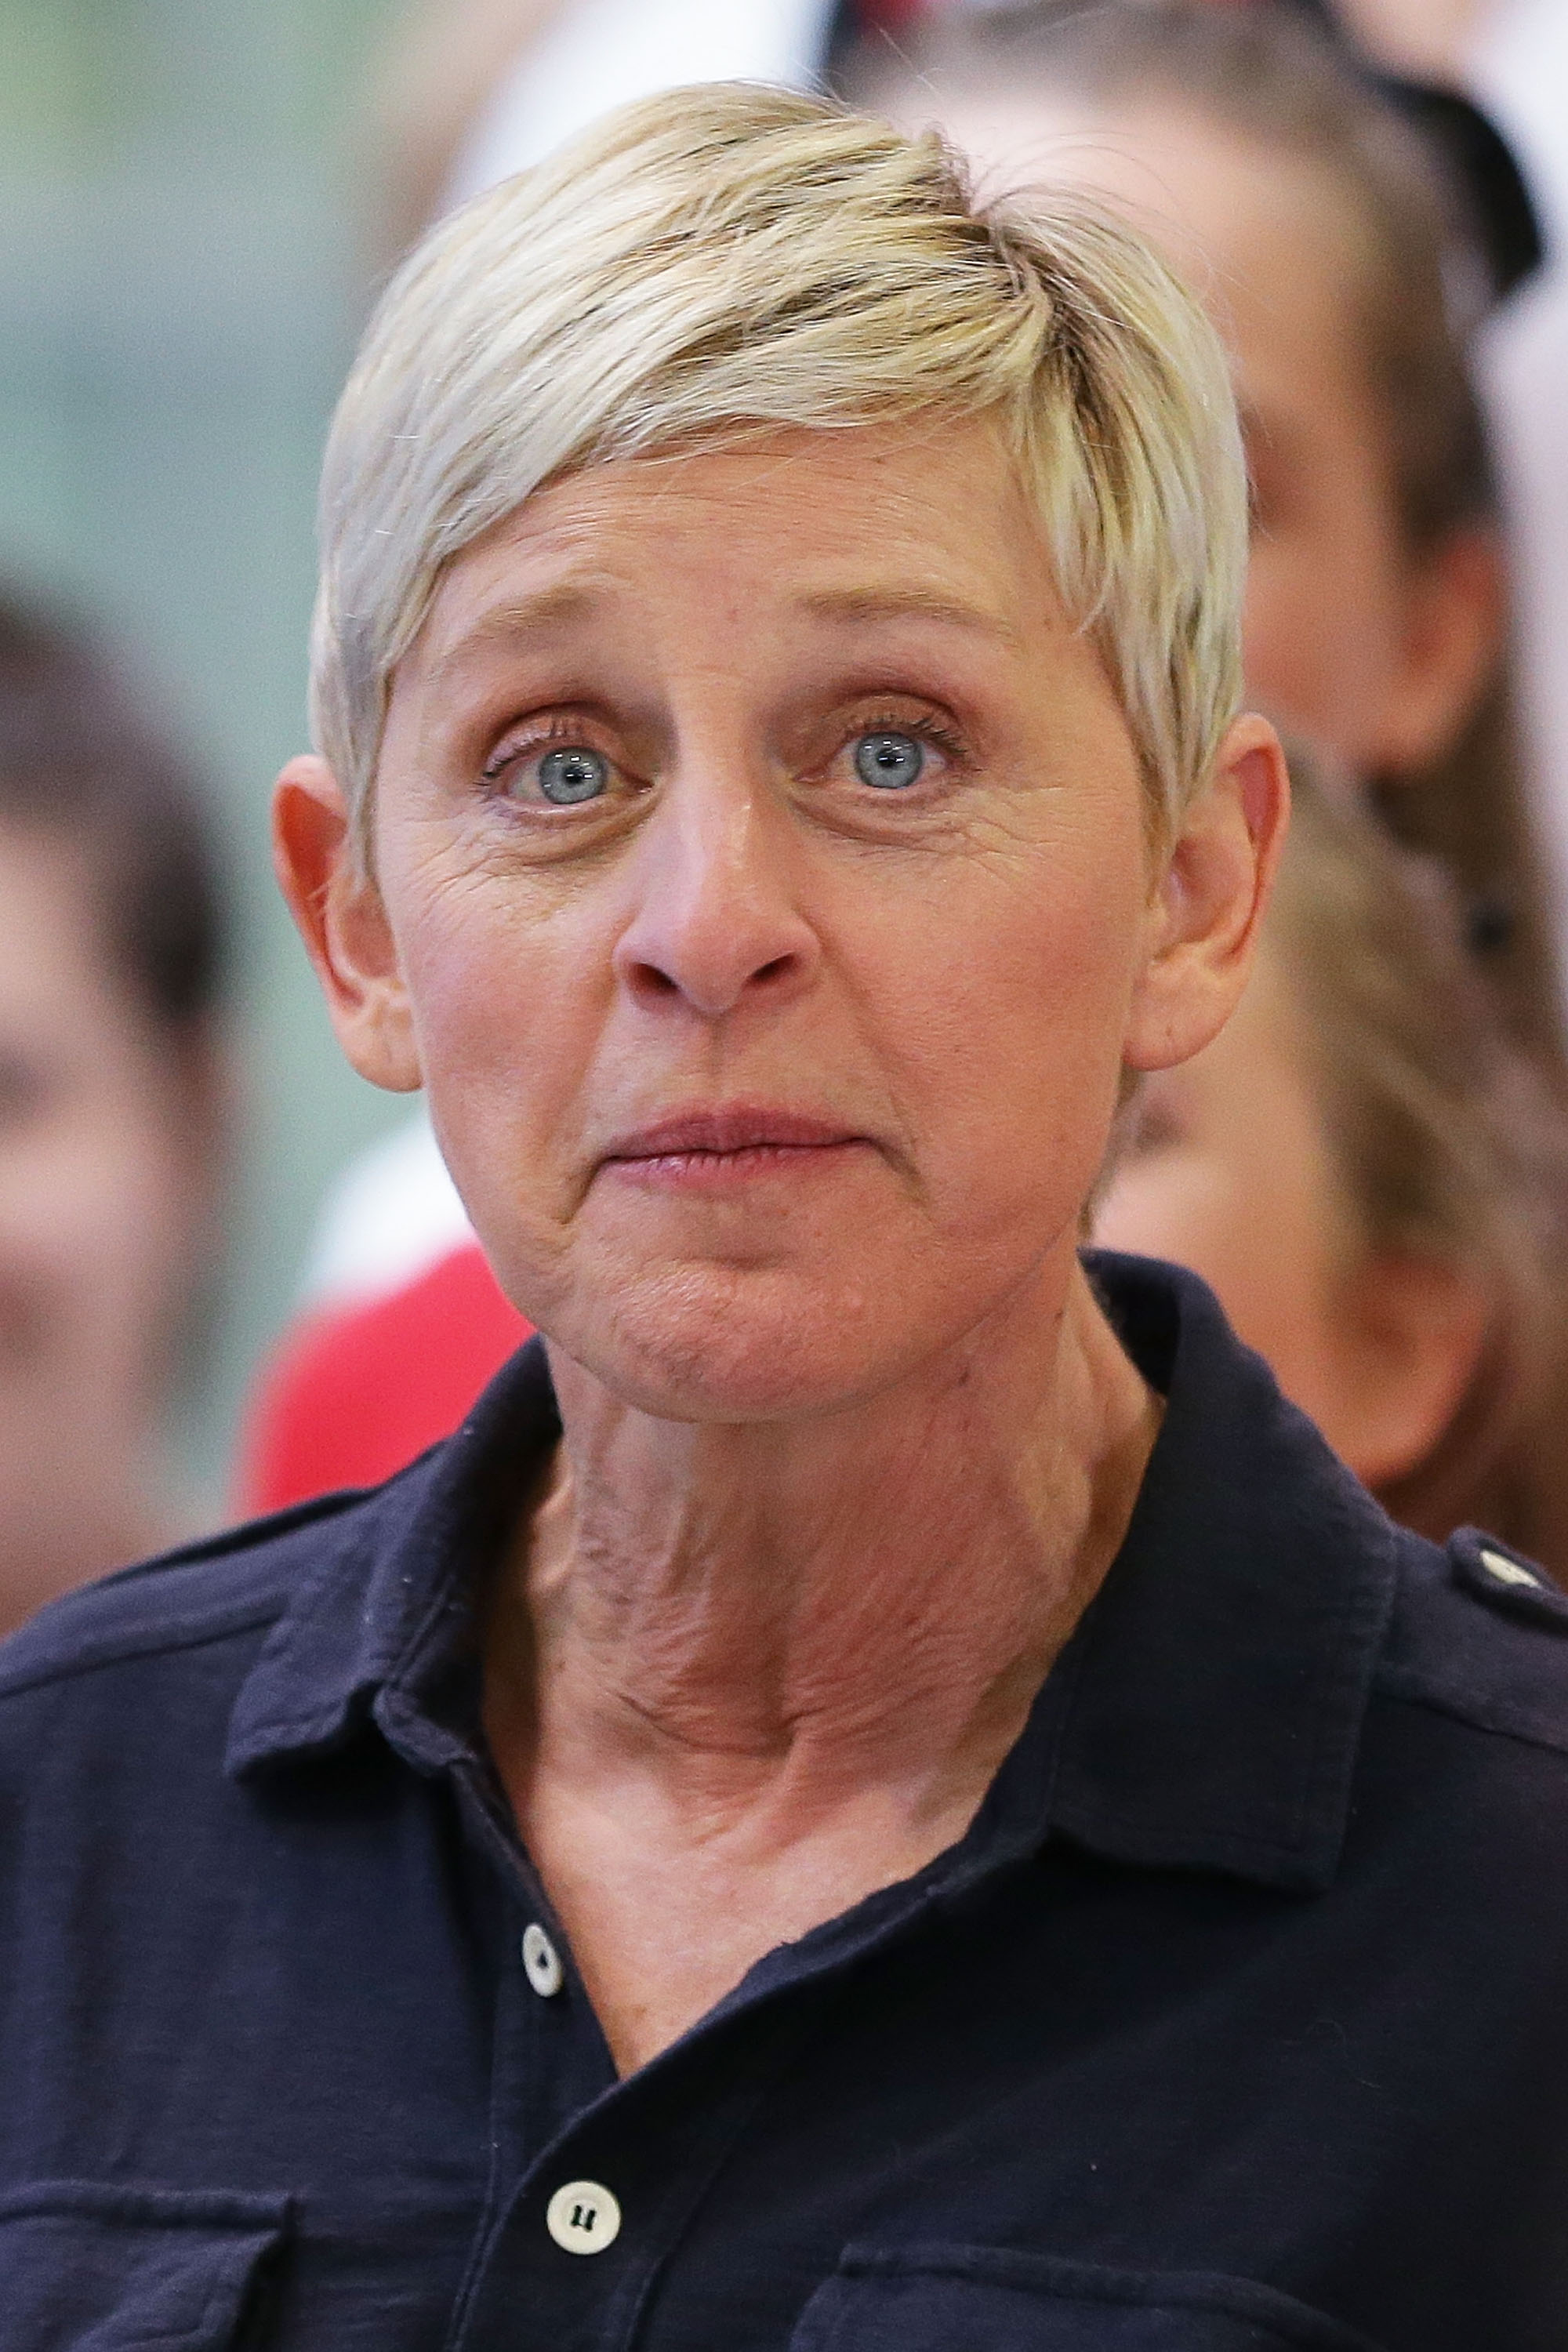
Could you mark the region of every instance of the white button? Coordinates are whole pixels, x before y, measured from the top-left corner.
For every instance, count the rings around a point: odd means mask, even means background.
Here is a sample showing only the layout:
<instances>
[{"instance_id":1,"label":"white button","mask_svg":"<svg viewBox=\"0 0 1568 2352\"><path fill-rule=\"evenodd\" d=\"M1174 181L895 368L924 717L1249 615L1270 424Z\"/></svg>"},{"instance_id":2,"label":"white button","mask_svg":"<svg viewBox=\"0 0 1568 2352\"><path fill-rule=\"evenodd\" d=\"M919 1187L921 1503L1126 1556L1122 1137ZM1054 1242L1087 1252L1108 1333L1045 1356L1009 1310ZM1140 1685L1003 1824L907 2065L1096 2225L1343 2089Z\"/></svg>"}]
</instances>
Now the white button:
<instances>
[{"instance_id":1,"label":"white button","mask_svg":"<svg viewBox=\"0 0 1568 2352\"><path fill-rule=\"evenodd\" d=\"M1500 1583L1540 1589L1541 1581L1539 1577L1514 1560L1494 1550L1483 1548L1479 1553L1481 1563L1489 1573Z\"/></svg>"},{"instance_id":2,"label":"white button","mask_svg":"<svg viewBox=\"0 0 1568 2352\"><path fill-rule=\"evenodd\" d=\"M558 1993L563 1982L563 1969L552 1942L539 1924L531 1924L526 1929L521 1941L522 1962L531 1985L537 1994L547 1999Z\"/></svg>"},{"instance_id":3,"label":"white button","mask_svg":"<svg viewBox=\"0 0 1568 2352\"><path fill-rule=\"evenodd\" d=\"M617 2200L608 2189L595 2181L576 2181L563 2185L553 2193L547 2207L546 2225L555 2244L574 2254L596 2254L611 2246L621 2227L621 2213Z\"/></svg>"}]
</instances>

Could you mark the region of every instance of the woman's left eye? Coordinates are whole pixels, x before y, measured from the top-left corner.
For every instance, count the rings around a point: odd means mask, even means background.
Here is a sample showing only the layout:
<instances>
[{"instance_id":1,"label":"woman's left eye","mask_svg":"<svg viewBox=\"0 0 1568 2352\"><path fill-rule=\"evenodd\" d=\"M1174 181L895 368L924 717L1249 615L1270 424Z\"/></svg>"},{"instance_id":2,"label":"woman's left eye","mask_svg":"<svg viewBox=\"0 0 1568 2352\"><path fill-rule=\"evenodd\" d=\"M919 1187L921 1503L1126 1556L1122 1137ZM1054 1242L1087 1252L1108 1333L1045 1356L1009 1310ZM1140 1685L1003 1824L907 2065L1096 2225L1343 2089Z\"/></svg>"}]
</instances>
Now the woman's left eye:
<instances>
[{"instance_id":1,"label":"woman's left eye","mask_svg":"<svg viewBox=\"0 0 1568 2352\"><path fill-rule=\"evenodd\" d=\"M854 764L860 780L868 785L883 790L906 789L921 781L927 757L925 746L917 737L900 730L879 730L860 735L854 743Z\"/></svg>"}]
</instances>

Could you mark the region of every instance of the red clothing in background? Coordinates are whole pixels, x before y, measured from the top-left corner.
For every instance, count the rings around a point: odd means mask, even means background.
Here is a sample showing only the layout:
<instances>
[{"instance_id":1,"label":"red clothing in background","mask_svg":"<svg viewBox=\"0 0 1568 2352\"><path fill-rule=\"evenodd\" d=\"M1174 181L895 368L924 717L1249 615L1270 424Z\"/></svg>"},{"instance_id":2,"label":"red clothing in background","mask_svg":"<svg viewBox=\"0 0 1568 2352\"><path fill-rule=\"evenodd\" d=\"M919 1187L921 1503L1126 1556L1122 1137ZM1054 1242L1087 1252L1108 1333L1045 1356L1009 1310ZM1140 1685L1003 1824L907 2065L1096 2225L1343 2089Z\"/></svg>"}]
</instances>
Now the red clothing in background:
<instances>
[{"instance_id":1,"label":"red clothing in background","mask_svg":"<svg viewBox=\"0 0 1568 2352\"><path fill-rule=\"evenodd\" d=\"M241 1439L237 1506L242 1517L259 1515L331 1490L377 1484L457 1428L490 1377L523 1340L531 1328L503 1297L477 1244L467 1243L448 1253L410 1282L385 1295L311 1313L288 1333L258 1389Z\"/></svg>"}]
</instances>

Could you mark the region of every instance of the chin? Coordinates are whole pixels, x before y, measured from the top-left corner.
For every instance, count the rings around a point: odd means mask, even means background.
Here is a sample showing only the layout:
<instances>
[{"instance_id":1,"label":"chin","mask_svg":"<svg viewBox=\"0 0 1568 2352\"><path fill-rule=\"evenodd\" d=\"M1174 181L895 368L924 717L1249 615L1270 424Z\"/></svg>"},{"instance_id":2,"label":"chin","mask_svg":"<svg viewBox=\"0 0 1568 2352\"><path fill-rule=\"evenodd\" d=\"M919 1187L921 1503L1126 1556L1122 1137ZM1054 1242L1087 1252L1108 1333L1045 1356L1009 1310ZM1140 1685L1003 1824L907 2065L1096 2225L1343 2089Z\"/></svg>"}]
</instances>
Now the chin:
<instances>
[{"instance_id":1,"label":"chin","mask_svg":"<svg viewBox=\"0 0 1568 2352\"><path fill-rule=\"evenodd\" d=\"M859 1276L840 1285L791 1272L696 1265L667 1269L614 1286L591 1303L578 1297L538 1320L551 1341L626 1403L659 1418L710 1423L780 1422L844 1408L891 1383L920 1351L908 1329L881 1329L869 1302L874 1292Z\"/></svg>"}]
</instances>

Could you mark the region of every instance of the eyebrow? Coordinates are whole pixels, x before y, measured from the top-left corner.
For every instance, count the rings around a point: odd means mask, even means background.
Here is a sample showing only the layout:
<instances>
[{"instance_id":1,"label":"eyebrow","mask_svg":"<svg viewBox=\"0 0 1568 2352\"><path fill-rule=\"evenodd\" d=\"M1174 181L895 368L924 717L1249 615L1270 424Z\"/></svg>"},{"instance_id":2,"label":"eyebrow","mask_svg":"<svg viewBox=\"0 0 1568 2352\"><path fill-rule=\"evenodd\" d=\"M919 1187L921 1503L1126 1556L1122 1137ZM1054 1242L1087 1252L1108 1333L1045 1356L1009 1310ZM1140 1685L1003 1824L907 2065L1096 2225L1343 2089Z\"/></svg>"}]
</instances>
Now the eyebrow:
<instances>
[{"instance_id":1,"label":"eyebrow","mask_svg":"<svg viewBox=\"0 0 1568 2352\"><path fill-rule=\"evenodd\" d=\"M820 591L803 599L803 608L815 615L840 623L873 623L921 618L1010 646L1018 644L1017 629L1000 614L984 607L921 588L872 588Z\"/></svg>"},{"instance_id":2,"label":"eyebrow","mask_svg":"<svg viewBox=\"0 0 1568 2352\"><path fill-rule=\"evenodd\" d=\"M1018 643L1018 632L1000 615L976 604L921 588L867 587L816 591L801 599L801 610L843 625L922 619L1012 646ZM584 619L603 601L599 583L564 581L529 596L491 605L432 664L431 683L440 684L493 646L502 646L550 627Z\"/></svg>"},{"instance_id":3,"label":"eyebrow","mask_svg":"<svg viewBox=\"0 0 1568 2352\"><path fill-rule=\"evenodd\" d=\"M582 619L600 601L597 588L581 582L564 582L521 599L500 603L485 609L469 627L433 662L430 675L432 682L440 683L491 647L502 646L554 625Z\"/></svg>"}]
</instances>

